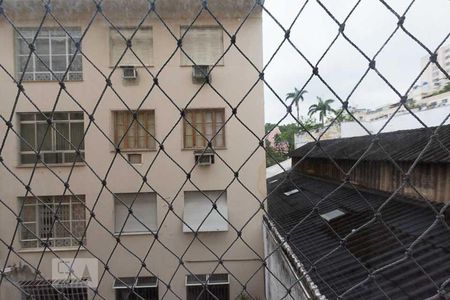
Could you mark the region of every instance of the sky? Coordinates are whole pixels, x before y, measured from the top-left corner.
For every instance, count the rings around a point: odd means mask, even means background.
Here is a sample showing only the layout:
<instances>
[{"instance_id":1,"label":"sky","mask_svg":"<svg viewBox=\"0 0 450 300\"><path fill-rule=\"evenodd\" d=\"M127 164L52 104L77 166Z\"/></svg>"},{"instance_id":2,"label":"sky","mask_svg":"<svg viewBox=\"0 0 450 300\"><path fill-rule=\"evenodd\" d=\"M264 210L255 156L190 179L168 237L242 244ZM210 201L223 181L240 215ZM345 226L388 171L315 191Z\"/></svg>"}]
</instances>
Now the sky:
<instances>
[{"instance_id":1,"label":"sky","mask_svg":"<svg viewBox=\"0 0 450 300\"><path fill-rule=\"evenodd\" d=\"M362 0L346 22L345 33L368 57L373 57L396 27L398 20L379 0ZM421 57L428 56L426 51L406 34L399 30L376 59L376 67L402 95L407 91L421 71ZM338 26L315 0L310 0L291 29L290 39L312 64L316 63L338 32ZM325 80L342 99L346 99L368 67L368 61L341 35L319 65L319 72ZM450 32L450 0L416 0L406 15L404 27L430 49L434 51ZM296 87L302 88L312 72L311 68L290 44L285 42L265 70L265 78L268 84L282 100ZM371 70L349 99L349 105L358 108L374 108L399 101L398 97L380 77ZM292 23L306 0L266 0L264 6L283 27L288 28ZM284 32L268 13L263 13L264 61L268 62L283 39ZM305 96L305 101L300 104L300 115L306 116L308 107L317 101L316 97L337 99L316 76L305 88L308 92ZM271 90L265 86L265 122L277 122L285 115L286 110ZM353 0L322 0L323 5L342 23L357 1ZM401 16L412 0L385 0ZM294 122L292 117L282 120L284 124ZM334 108L341 108L336 100ZM444 44L450 44L450 37Z\"/></svg>"}]
</instances>

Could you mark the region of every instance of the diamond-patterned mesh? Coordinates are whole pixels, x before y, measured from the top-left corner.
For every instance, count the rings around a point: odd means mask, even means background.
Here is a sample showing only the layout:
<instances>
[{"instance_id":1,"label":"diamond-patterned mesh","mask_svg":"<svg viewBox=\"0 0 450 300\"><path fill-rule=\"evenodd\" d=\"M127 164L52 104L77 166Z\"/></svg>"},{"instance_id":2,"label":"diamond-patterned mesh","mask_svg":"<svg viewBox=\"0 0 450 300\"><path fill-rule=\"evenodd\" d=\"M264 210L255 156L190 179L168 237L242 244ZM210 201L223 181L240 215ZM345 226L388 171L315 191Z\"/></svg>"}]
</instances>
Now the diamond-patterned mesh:
<instances>
[{"instance_id":1,"label":"diamond-patterned mesh","mask_svg":"<svg viewBox=\"0 0 450 300\"><path fill-rule=\"evenodd\" d=\"M237 25L227 26L231 15L219 14L217 1L199 0L180 32L160 11L170 1L158 0L138 1L145 9L131 19L121 20L109 15L108 0L75 1L66 4L66 10L54 9L52 0L35 1L28 9L21 1L0 0L0 24L2 35L10 29L13 35L0 37L5 46L12 39L22 54L16 61L16 66L10 63L0 64L1 84L15 92L14 99L1 98L8 108L1 110L0 180L20 187L14 199L9 199L10 192L0 191L0 291L7 287L30 299L111 299L116 289L127 289L128 299L184 299L193 292L197 299L263 299L265 285L277 285L280 299L297 299L306 295L312 298L328 295L338 298L351 298L370 281L384 298L394 298L378 280L378 275L407 261L435 286L435 293L426 296L447 295L450 284L450 274L431 274L426 262L414 259L413 252L436 227L443 227L442 234L450 238L450 229L444 216L450 201L437 207L411 183L409 178L433 142L437 142L442 153L449 155L450 151L440 140L439 132L450 117L450 112L439 126L429 129L425 146L406 169L383 147L379 135L400 110L405 110L419 122L423 128L429 128L408 103L408 96L428 67L434 65L449 80L448 70L438 62L437 52L448 40L450 31L435 49L431 49L405 26L405 20L416 1L412 1L400 12L383 0L375 1L398 22L372 56L361 43L346 34L346 27L363 1L356 1L345 16L335 16L326 1L303 1L289 8L297 13L290 24L284 26L262 0L236 1L241 10ZM310 74L301 84L298 91L304 91L314 81L320 82L342 106L318 139L293 110L293 102L286 102L265 75L284 47L290 47L310 69ZM279 178L268 194L254 181L265 177L262 167L265 153L282 166L267 148L263 128L261 95L263 88L285 111L276 126L291 118L315 141L314 147ZM303 223L330 199L345 200L349 186L371 211L356 228L339 230L325 222L330 234L341 242L328 252L308 256L292 242L291 235L300 227L307 234L312 228L303 228ZM376 210L349 178L373 147L379 148L386 159L404 179L387 198L378 198ZM406 187L413 189L436 218L412 240L396 237L394 228L386 223L381 211ZM396 109L379 132L373 133L356 117L350 107L356 105L352 97L369 76L374 76L384 84L396 98ZM400 33L429 55L429 60L403 91L377 66L376 61ZM327 131L344 116L356 122L371 138L371 143L359 158L345 168L322 148L320 141ZM342 42L367 66L345 97L319 70L335 45ZM403 255L369 266L356 256L347 241L375 223L380 231L391 233ZM331 41L319 40L324 50L314 60L290 37L296 25L313 3L335 27L335 36ZM328 186L319 193L311 194L298 184L295 170L307 163L308 155L314 151L324 152L324 159L334 165L343 180L338 184ZM223 30L223 49L206 70L184 49L185 36L204 24ZM98 283L94 286L84 284L86 278L72 274L72 280L84 285L71 288L69 284L55 283L50 274L49 259L58 258L68 269L73 267L67 258L96 258L99 263ZM278 223L267 204L271 196L294 189L310 202L310 212L292 219L288 230ZM262 66L262 49L242 46L240 37L256 25L250 20L261 15L279 28L280 41ZM327 284L331 269L320 271L319 263L341 252L351 253L353 264L368 275L358 282L350 280L353 274L342 275L342 285ZM244 88L239 95L228 93L236 87L215 84L220 78L224 63L231 54L245 69ZM207 199L208 209L194 227L183 215L181 195L187 190L198 193ZM84 39L91 33L98 39L105 38L94 29L100 24L110 29L123 51L114 53L115 62L107 61L110 53L100 48L93 51ZM117 87L123 67L122 60L129 64L137 64L139 81L145 79L148 84L143 95L136 95ZM173 88L179 74L191 72L192 67L173 70L179 59L186 65L198 67L201 79L194 90L182 91ZM212 154L223 175L220 185L213 188L203 184L213 179L198 171L205 155ZM191 151L175 154L170 141L187 125L194 142L177 145L194 151L199 158L194 161ZM156 221L142 213L140 193L153 193L158 202ZM153 56L164 56L163 64L155 66L134 49L135 42L153 44ZM206 96L226 112L202 113L196 99ZM41 107L43 90L37 89L31 81L49 81L50 106ZM125 150L132 145L152 154L145 164ZM226 228L226 239L221 232L205 233L200 230L212 217L218 225L217 232ZM271 261L290 260L289 281ZM92 12L81 25L68 15L84 9ZM153 40L141 40L140 29L148 28L148 21L159 26L152 29ZM168 37L165 53L157 53L157 34ZM121 130L115 133L102 120L120 118ZM122 210L124 221L114 225L114 205L127 207ZM13 271L25 267L32 274L26 278L10 277ZM80 118L78 111L84 114L84 133L77 136L75 129ZM19 140L20 156L9 155L13 139ZM171 117L166 120L158 119L158 110L163 107L170 110ZM32 126L40 140L23 134L22 127ZM133 182L133 189L126 191L116 189L122 181ZM163 134L155 134L158 122L169 123ZM43 47L52 47L56 59L42 54ZM129 238L128 232L132 226L139 228L141 235ZM86 90L82 85L95 79L97 83L94 90ZM15 13L16 9L34 17L28 22ZM216 120L216 129L204 131L210 119ZM225 196L230 207L237 206L238 210L227 210L222 207ZM57 59L59 49L65 49L64 62ZM157 284L160 292L140 290ZM44 45L50 36L55 36L55 44ZM244 140L233 139L233 132L240 132ZM82 167L86 179L80 183L79 173ZM154 174L166 168L175 170L169 173ZM72 108L59 115L61 105ZM96 136L96 143L87 143L91 134ZM158 96L152 110L146 105ZM226 153L224 141L236 157ZM153 282L140 283L141 278L153 278ZM179 160L189 152L189 163ZM164 178L164 185L156 183L155 177ZM316 286L318 277L327 287ZM166 85L167 77L173 75L172 84ZM121 10L120 0L111 8ZM314 232L304 244L313 243ZM263 244L261 230L264 225L266 229ZM253 47L262 47L256 37ZM95 94L95 101L88 103L83 97L91 99ZM48 23L60 31L50 31ZM127 202L119 196L127 192ZM0 55L15 55L1 50ZM106 204L106 195L114 201ZM130 17L125 7L122 15ZM253 108L260 118L251 115ZM183 232L182 238L172 232ZM154 118L149 123L144 115ZM131 103L129 98L140 98Z\"/></svg>"}]
</instances>

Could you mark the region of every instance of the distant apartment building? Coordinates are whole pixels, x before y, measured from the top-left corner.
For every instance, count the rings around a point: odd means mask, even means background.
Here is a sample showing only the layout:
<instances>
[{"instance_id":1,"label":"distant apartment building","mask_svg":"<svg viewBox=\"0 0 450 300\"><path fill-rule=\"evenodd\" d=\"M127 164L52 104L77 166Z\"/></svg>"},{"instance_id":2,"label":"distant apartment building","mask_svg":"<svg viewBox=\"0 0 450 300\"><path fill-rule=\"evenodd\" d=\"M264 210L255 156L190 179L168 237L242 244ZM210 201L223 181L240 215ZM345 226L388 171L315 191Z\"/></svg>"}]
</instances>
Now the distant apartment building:
<instances>
[{"instance_id":1,"label":"distant apartment building","mask_svg":"<svg viewBox=\"0 0 450 300\"><path fill-rule=\"evenodd\" d=\"M259 76L248 59L258 68L262 68L262 21L260 8L252 9L254 1L216 1L209 8L221 25L206 10L191 24L202 5L201 1L183 0L155 2L156 15L147 1L104 1L99 13L92 1L84 0L75 3L56 0L51 2L51 14L45 14L42 2L37 0L4 1L4 12L15 27L0 15L0 64L7 72L0 70L1 116L7 121L12 113L12 123L0 123L0 137L8 136L1 154L0 182L0 271L5 264L6 278L0 288L0 299L20 299L20 287L39 300L53 295L52 260L56 258L100 258L98 269L100 280L98 291L105 299L133 299L131 288L145 299L206 299L204 284L219 299L234 299L244 290L253 297L264 298L262 223L259 200L266 198L264 150L253 153L259 142L250 130L260 137L264 136L263 86L259 83L233 113L235 108ZM86 295L92 296L93 290L82 287L80 299ZM244 121L249 131L233 116L234 112ZM226 32L234 33L240 27L235 41ZM13 250L6 247L12 239ZM70 293L71 286L61 286ZM209 71L208 83L202 86Z\"/></svg>"},{"instance_id":2,"label":"distant apartment building","mask_svg":"<svg viewBox=\"0 0 450 300\"><path fill-rule=\"evenodd\" d=\"M375 109L351 109L352 113L358 120L363 121L375 121L388 118L394 114L404 114L409 113L407 109L403 106L399 108L399 102L391 104L382 106ZM431 95L424 97L420 97L413 100L406 104L410 110L415 111L422 111L440 107L449 106L450 104L450 92L443 92L435 95Z\"/></svg>"},{"instance_id":3,"label":"distant apartment building","mask_svg":"<svg viewBox=\"0 0 450 300\"><path fill-rule=\"evenodd\" d=\"M381 118L376 118L367 120L359 118L358 122L354 121L346 121L339 123L335 123L331 126L312 130L308 133L304 132L295 133L295 147L296 149L308 143L318 139L323 140L361 136L372 134L377 134L380 130L384 133L400 130L423 128L422 122L428 126L439 126L441 123L446 124L450 124L450 119L447 118L450 112L450 107L447 102L450 97L450 92L449 92L427 98L430 102L426 105L418 105L412 109L414 115L405 109L401 109L398 111L392 110ZM357 118L357 112L353 114ZM395 112L394 116L391 115Z\"/></svg>"},{"instance_id":4,"label":"distant apartment building","mask_svg":"<svg viewBox=\"0 0 450 300\"><path fill-rule=\"evenodd\" d=\"M444 87L450 82L449 78L447 78L443 72L434 64L430 64L422 75L415 89L419 90L422 96L427 96L440 91ZM450 45L447 45L440 48L437 53L437 61L442 68L450 75ZM421 70L428 64L430 59L429 56L421 58Z\"/></svg>"}]
</instances>

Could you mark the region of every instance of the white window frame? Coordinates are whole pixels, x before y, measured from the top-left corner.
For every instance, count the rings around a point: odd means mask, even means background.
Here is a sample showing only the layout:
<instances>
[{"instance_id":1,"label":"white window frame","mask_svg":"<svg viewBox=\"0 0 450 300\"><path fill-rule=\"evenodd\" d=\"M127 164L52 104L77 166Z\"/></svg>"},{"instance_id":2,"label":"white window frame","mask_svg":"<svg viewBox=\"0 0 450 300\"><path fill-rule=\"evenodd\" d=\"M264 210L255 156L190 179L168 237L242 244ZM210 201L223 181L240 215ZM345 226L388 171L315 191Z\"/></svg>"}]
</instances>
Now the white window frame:
<instances>
[{"instance_id":1,"label":"white window frame","mask_svg":"<svg viewBox=\"0 0 450 300\"><path fill-rule=\"evenodd\" d=\"M209 285L223 285L230 284L229 275L230 274L224 273L216 274L189 274L185 276L185 286L203 286L204 284ZM206 279L205 283L188 283L188 280L189 276L198 276L196 277L202 276L206 276ZM209 282L210 277L214 275L227 275L227 281L219 282L212 282L214 283Z\"/></svg>"},{"instance_id":2,"label":"white window frame","mask_svg":"<svg viewBox=\"0 0 450 300\"><path fill-rule=\"evenodd\" d=\"M203 191L211 200L207 199L200 191L185 191L184 194L183 227L183 232L188 233L192 233L196 231L201 232L221 232L228 231L229 224L228 223L228 206L227 191L212 190L210 191ZM196 207L195 203L187 203L192 200L199 202L205 201L205 203L200 203L201 207ZM208 216L204 222L203 221L206 215L212 208L212 212ZM213 209L213 202L215 202L217 206L217 210ZM216 198L220 194L219 200ZM199 228L200 223L202 223L201 227ZM191 199L188 195L191 194ZM204 208L207 211L203 211Z\"/></svg>"},{"instance_id":3,"label":"white window frame","mask_svg":"<svg viewBox=\"0 0 450 300\"><path fill-rule=\"evenodd\" d=\"M35 224L35 235L40 238L26 239L22 238L22 229L20 232L20 239L21 247L26 249L31 248L43 248L39 244L41 240L45 241L48 237L44 237L41 233L40 215L40 211L41 207L48 206L54 213L59 205L64 206L69 206L69 220L61 220L53 221L54 223L52 230L52 237L48 239L50 243L57 240L63 240L70 239L71 245L66 247L71 247L79 245L78 241L73 237L74 233L72 229L75 222L83 222L86 226L86 211L84 219L72 219L72 213L73 205L82 203L85 210L85 195L77 195L75 196L63 196L70 199L69 203L65 202L60 202L60 196L46 196L44 197L53 199L51 203L43 203L33 196L27 197L19 197L20 205L27 207L35 207L35 221L21 221L22 226L26 226L28 224ZM67 233L67 236L61 237L56 237L57 222L69 223L69 230L71 234ZM25 242L35 242L37 246L33 247L24 246ZM34 203L23 203L23 201L29 199L34 199ZM60 247L54 245L52 247Z\"/></svg>"},{"instance_id":4,"label":"white window frame","mask_svg":"<svg viewBox=\"0 0 450 300\"><path fill-rule=\"evenodd\" d=\"M153 26L142 26L137 30L136 34L142 31L147 31L150 35L150 41L151 45L149 50L151 55L149 56L147 61L137 53L135 49L133 50L144 64L141 63L130 49L127 50L124 56L120 62L117 66L120 67L128 66L139 67L150 67L154 66L154 35ZM120 54L120 55L125 51L126 45L126 41L122 37L123 34L127 39L129 37L123 33L129 32L133 33L136 29L135 27L128 27L117 27L116 28L110 27L109 34L109 61L110 67L115 67L117 61L113 61L121 56L115 58L113 55L114 51L113 46L113 34L117 35L122 40L125 47ZM135 62L133 63L128 63L124 62L124 58L129 54ZM133 47L133 43L136 36L135 34L132 41L132 49ZM121 34L116 31L119 30Z\"/></svg>"},{"instance_id":5,"label":"white window frame","mask_svg":"<svg viewBox=\"0 0 450 300\"><path fill-rule=\"evenodd\" d=\"M40 29L39 33L36 40L43 40L48 39L49 53L44 55L49 57L49 62L47 66L55 74L59 73L62 75L67 71L57 71L53 70L53 64L52 57L57 56L66 58L66 69L72 60L74 53L70 53L70 49L69 40L81 40L81 28L67 28L66 30L70 33L70 37L62 28L44 28L46 27ZM20 41L23 41L22 35L28 40L27 43L33 39L38 28L19 28L21 35L16 33L16 38L15 36L16 44L15 54L16 60L16 73L19 78L23 74L21 73L32 74L31 78L24 76L24 81L54 81L59 79L54 77L49 70L41 71L36 71L36 62L39 61L35 54L32 54L26 70L20 70L20 58L27 58L30 54L30 50L28 50L24 53L20 53L19 46ZM53 36L54 39L65 39L65 54L52 54L52 32L56 30L60 33L63 32L65 36ZM80 71L74 71L69 69L65 78L65 81L82 81L83 79L82 56L79 50L75 55L80 58L81 62ZM51 79L37 79L37 74L48 74ZM80 75L80 79L71 79L71 74L76 74ZM41 35L46 32L46 36ZM72 63L71 68L74 67Z\"/></svg>"},{"instance_id":6,"label":"white window frame","mask_svg":"<svg viewBox=\"0 0 450 300\"><path fill-rule=\"evenodd\" d=\"M47 164L62 164L73 163L73 161L66 161L65 154L72 154L76 153L76 149L68 150L56 150L56 137L60 135L52 128L48 128L47 135L50 134L51 138L52 150L42 150L39 152L41 156L41 160ZM34 125L34 144L30 145L35 149L33 150L38 151L37 147L41 144L37 139L38 137L37 124L47 124L48 126L47 120L37 120L37 116L42 114L40 113L31 113L18 113L19 117L19 128L20 128L22 124L30 124ZM56 126L57 123L66 123L69 125L68 128L69 136L65 137L68 141L72 142L71 126L70 125L74 123L79 123L83 124L83 136L84 134L84 112L82 119L71 119L71 113L83 113L80 111L72 111L70 112L54 112L60 114L67 114L67 120L53 120L53 126ZM48 163L44 161L44 156L47 153L53 154L60 153L63 155L63 161L56 163ZM22 151L19 141L19 147L20 165L26 165L29 163L23 163L22 159L22 155L33 155L37 154L32 150L28 151ZM20 117L23 115L34 115L34 120L21 120ZM79 149L82 158L84 159L85 147L85 142L83 141L82 145L83 147ZM51 116L51 112L43 112L47 116ZM20 134L22 137L22 133L20 130ZM72 145L77 147L80 145ZM42 162L39 160L38 164Z\"/></svg>"}]
</instances>

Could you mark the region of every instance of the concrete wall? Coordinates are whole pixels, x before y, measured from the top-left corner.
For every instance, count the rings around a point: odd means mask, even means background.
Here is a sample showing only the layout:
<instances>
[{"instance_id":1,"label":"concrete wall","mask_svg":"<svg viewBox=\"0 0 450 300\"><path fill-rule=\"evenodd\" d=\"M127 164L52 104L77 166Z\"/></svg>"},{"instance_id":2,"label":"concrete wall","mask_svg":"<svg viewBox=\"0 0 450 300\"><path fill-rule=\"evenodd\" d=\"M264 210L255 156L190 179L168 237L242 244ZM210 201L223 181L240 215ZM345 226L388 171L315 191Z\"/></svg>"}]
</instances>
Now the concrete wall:
<instances>
[{"instance_id":1,"label":"concrete wall","mask_svg":"<svg viewBox=\"0 0 450 300\"><path fill-rule=\"evenodd\" d=\"M167 283L175 272L171 287L181 298L185 297L185 277L188 273L187 268L194 273L225 272L230 272L243 284L250 278L246 288L255 298L264 299L263 274L258 256L262 256L263 248L260 213L252 215L259 210L259 202L235 180L227 191L229 221L239 230L243 228L242 238L248 246L239 238L228 251L224 252L235 240L237 235L234 229L219 233L202 233L197 237L219 256L223 256L224 266L218 266L217 258L196 239L185 253L185 250L194 238L193 234L183 233L181 221L172 213L168 212L168 205L158 196L158 225L162 224L157 242L151 234L122 236L121 242L138 257L143 258L154 243L146 261L147 268ZM177 51L158 76L160 88L153 89L141 109L155 109L156 136L160 141L167 136L164 143L165 151L187 171L194 166L193 150L182 150L182 125L179 112L160 89L165 91L178 107L184 107L200 87L191 83L191 67L180 67L180 51ZM147 176L150 186L169 202L173 200L174 212L181 218L183 214L183 191L195 190L194 184L186 181L186 175L166 154L151 151L143 153L143 163L133 170L123 158L117 157L107 177L107 187L114 193L136 192L143 182L137 172L145 173L152 161L156 159ZM224 66L217 67L212 74L212 85L235 107L258 77L258 73L233 46L224 58ZM91 169L82 164L76 167L70 178L70 188L73 193L86 195L86 205L91 209L98 198L95 210L97 219L110 231L114 232L114 203L112 194L101 187L101 183ZM19 181L28 182L33 169L19 165L19 139L10 131L1 155L5 165L19 178L14 178L4 166L0 164L0 199L9 207L16 211L19 207L18 197L25 195L25 189ZM238 169L260 142L233 117L226 126L226 149L216 151L234 170ZM109 66L109 24L100 16L95 19L83 42L83 51L105 75L113 71ZM66 82L68 92L88 111L92 112L105 86L105 80L87 60L83 59L83 82ZM113 147L95 126L91 126L85 139L86 161L99 177L104 177L114 156ZM236 43L258 67L262 66L262 22L260 12L249 18L239 32ZM209 167L195 167L190 180L203 190L223 190L234 178L234 173L216 156L216 163ZM240 181L262 201L266 195L264 150L259 149L239 172ZM238 116L260 137L264 136L263 87L260 83L239 107ZM139 78L135 84L124 84L120 70L111 75L113 86L131 108L136 108L149 90L153 81L143 68L138 68ZM155 75L177 47L176 41L156 18L152 16L144 24L153 27L154 52L154 65L150 70ZM22 94L14 107L18 86L0 69L1 116L8 118L11 112L30 112L36 109ZM58 94L59 85L55 82L24 82L25 92L42 111L51 111ZM114 237L93 220L87 233L87 248L105 261L117 244ZM95 123L112 139L112 111L125 108L116 95L108 88L95 112ZM34 195L61 195L65 187L46 167L38 167L30 183ZM136 276L142 264L119 244L109 264L111 272L117 276ZM0 34L2 42L0 49L0 62L11 74L15 74L14 57L14 31L4 18L0 18ZM189 106L193 108L224 107L227 119L232 113L226 103L209 87L204 87ZM17 223L15 217L0 202L0 239L10 242ZM43 249L21 249L17 236L13 245L25 261L37 266ZM107 272L99 287L101 294L107 299L113 299L113 278ZM80 110L77 104L63 92L55 109L63 111ZM55 256L47 250L39 267L45 277L51 278L51 260ZM85 14L76 18L59 20L66 26L79 26L84 30L89 21ZM174 34L179 34L181 26L191 23L189 19L165 19ZM223 25L231 32L236 31L242 19L222 19ZM69 177L70 166L53 166L52 171L65 180ZM12 21L18 26L37 26L37 21L27 21L27 15L21 15ZM75 256L76 248L54 249L59 257L68 258ZM236 279L231 278L231 297L243 289ZM8 253L6 247L0 243L0 262L2 267ZM22 259L13 253L9 256L7 265L18 264ZM216 24L206 15L200 18L196 24ZM114 24L120 26L135 26L138 21L129 19L127 23ZM81 249L77 257L92 257L88 251ZM3 121L0 125L0 138L5 135L6 127ZM185 265L181 267L175 255L182 256ZM49 17L44 26L56 26ZM165 286L160 284L160 296L166 292ZM176 299L169 291L165 299ZM224 47L230 44L224 33ZM15 116L12 122L17 130L18 122ZM85 129L90 120L85 114ZM142 272L141 276L149 276L147 272ZM141 191L151 191L148 186ZM251 216L251 221L242 228ZM100 264L99 273L104 272ZM181 186L181 193L176 193Z\"/></svg>"},{"instance_id":2,"label":"concrete wall","mask_svg":"<svg viewBox=\"0 0 450 300\"><path fill-rule=\"evenodd\" d=\"M305 291L300 280L297 280L298 276L294 272L292 267L282 249L274 238L273 234L264 223L263 233L264 231L265 253L265 257L267 257L267 268L271 272L265 271L265 277L266 287L265 285L267 299L281 299L302 300L311 299L309 294L305 293ZM288 289L292 290L288 293Z\"/></svg>"}]
</instances>

